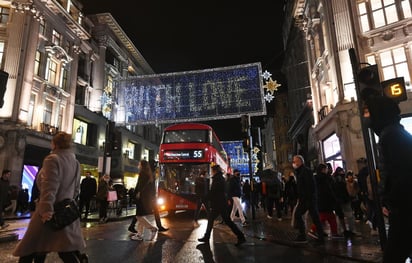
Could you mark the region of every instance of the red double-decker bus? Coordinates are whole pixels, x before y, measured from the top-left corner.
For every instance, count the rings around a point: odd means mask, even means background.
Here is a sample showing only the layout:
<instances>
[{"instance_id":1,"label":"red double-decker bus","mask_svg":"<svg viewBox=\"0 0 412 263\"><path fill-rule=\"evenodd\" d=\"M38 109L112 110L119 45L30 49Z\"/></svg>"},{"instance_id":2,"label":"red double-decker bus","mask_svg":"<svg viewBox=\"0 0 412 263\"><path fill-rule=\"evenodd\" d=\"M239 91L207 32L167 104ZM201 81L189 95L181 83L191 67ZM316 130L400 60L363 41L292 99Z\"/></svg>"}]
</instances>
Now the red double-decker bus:
<instances>
[{"instance_id":1,"label":"red double-decker bus","mask_svg":"<svg viewBox=\"0 0 412 263\"><path fill-rule=\"evenodd\" d=\"M195 189L195 181L201 171L206 171L209 177L212 164L219 164L224 173L230 172L229 160L226 153L214 131L209 125L194 123L183 123L170 126L164 130L159 151L159 163L160 173L158 189L158 205L160 211L167 211L172 214L178 210L196 210Z\"/></svg>"}]
</instances>

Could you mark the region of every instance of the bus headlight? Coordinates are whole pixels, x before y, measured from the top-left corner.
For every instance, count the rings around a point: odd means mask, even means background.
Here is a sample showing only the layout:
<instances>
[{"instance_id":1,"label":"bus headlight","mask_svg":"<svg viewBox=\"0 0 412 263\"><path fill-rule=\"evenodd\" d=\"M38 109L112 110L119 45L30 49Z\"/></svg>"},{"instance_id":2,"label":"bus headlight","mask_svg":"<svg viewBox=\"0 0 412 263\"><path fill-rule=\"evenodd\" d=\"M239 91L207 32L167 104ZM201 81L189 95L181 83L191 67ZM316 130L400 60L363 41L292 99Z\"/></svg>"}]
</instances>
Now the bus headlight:
<instances>
[{"instance_id":1,"label":"bus headlight","mask_svg":"<svg viewBox=\"0 0 412 263\"><path fill-rule=\"evenodd\" d=\"M164 203L165 203L163 198L162 197L158 197L160 198L157 198L157 205L160 206L164 205Z\"/></svg>"}]
</instances>

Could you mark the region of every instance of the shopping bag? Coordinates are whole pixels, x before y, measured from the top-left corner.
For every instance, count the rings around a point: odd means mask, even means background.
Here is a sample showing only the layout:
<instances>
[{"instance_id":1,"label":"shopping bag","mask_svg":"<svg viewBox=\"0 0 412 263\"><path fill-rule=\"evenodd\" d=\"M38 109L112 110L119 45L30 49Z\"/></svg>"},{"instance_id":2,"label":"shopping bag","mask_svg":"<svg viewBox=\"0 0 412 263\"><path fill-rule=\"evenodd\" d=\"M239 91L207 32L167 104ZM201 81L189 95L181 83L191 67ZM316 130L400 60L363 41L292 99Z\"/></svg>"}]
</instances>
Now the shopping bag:
<instances>
[{"instance_id":1,"label":"shopping bag","mask_svg":"<svg viewBox=\"0 0 412 263\"><path fill-rule=\"evenodd\" d=\"M107 200L107 201L112 202L112 201L116 201L118 200L117 193L116 191L108 191Z\"/></svg>"}]
</instances>

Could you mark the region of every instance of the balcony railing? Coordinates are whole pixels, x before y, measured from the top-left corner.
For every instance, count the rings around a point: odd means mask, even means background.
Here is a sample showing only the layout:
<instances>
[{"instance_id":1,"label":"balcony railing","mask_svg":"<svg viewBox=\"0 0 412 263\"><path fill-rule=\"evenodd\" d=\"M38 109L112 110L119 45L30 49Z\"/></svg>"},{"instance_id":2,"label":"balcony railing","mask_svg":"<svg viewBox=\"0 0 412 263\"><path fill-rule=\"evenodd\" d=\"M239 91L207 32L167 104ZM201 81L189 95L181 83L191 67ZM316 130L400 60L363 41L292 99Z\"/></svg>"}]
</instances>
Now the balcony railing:
<instances>
[{"instance_id":1,"label":"balcony railing","mask_svg":"<svg viewBox=\"0 0 412 263\"><path fill-rule=\"evenodd\" d=\"M45 133L46 134L53 135L57 134L58 130L58 127L53 126L49 124L43 123L40 124L41 128L41 132Z\"/></svg>"}]
</instances>

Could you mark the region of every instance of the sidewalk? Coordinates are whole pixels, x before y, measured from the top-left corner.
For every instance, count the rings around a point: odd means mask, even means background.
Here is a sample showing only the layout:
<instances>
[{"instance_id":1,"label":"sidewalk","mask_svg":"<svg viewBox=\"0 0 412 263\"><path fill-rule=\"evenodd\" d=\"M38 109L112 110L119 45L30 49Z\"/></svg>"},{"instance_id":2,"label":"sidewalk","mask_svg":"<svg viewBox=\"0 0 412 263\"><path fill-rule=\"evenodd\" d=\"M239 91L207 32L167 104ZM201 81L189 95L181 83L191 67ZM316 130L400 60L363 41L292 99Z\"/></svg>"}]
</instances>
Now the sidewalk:
<instances>
[{"instance_id":1,"label":"sidewalk","mask_svg":"<svg viewBox=\"0 0 412 263\"><path fill-rule=\"evenodd\" d=\"M290 217L284 217L282 221L278 221L276 218L268 219L263 209L257 209L255 213L255 218L253 221L250 210L247 214L249 225L242 229L248 239L257 239L284 245L286 246L303 248L311 252L318 253L334 257L340 259L344 259L351 260L355 262L381 262L382 254L379 242L379 236L372 236L368 225L363 222L357 222L355 230L362 235L356 237L348 243L345 239L335 239L327 238L324 245L317 245L312 238L308 237L309 242L306 244L297 244L293 242L297 235L297 231L291 227L291 222ZM112 221L124 220L128 218L132 218L135 214L135 208L128 208L127 210L123 209L122 214L118 216L114 211L109 211L109 223ZM17 233L13 233L12 229L8 230L0 230L0 242L7 242L17 240L18 236ZM21 219L30 219L30 213L14 216L8 215L5 216L6 221L15 221ZM98 216L96 211L89 216L87 221L98 222ZM325 230L329 229L326 225Z\"/></svg>"},{"instance_id":2,"label":"sidewalk","mask_svg":"<svg viewBox=\"0 0 412 263\"><path fill-rule=\"evenodd\" d=\"M302 248L303 247L309 251L336 257L342 259L349 259L355 262L381 262L382 258L382 252L379 241L379 236L371 235L370 228L365 222L356 222L355 230L361 234L349 241L349 242L343 238L337 239L325 238L325 245L317 245L314 239L312 239L308 236L308 244L299 244L293 242L297 235L297 230L293 229L291 225L291 219L290 215L283 218L282 221L278 221L276 217L269 219L266 217L266 213L261 208L256 210L255 215L255 219L251 221L251 212L248 213L248 221L251 222L249 226L243 228L243 230L247 236L289 246ZM325 232L328 232L328 226L325 227Z\"/></svg>"}]
</instances>

